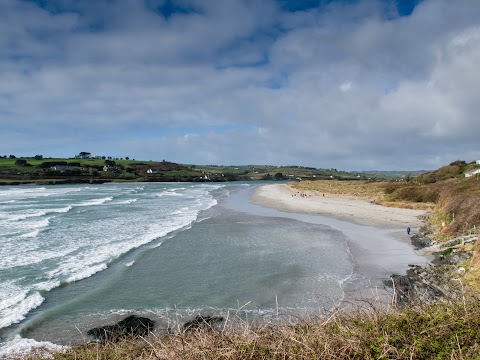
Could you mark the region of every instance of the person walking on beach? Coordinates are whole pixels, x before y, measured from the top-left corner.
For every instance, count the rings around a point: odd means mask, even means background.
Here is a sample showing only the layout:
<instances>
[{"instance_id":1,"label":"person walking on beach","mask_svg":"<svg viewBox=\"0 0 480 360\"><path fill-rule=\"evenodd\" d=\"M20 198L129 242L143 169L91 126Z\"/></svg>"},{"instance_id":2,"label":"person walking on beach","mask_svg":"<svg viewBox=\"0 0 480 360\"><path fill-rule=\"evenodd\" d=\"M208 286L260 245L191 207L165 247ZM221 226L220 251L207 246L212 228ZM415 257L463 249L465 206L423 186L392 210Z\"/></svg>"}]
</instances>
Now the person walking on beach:
<instances>
[{"instance_id":1,"label":"person walking on beach","mask_svg":"<svg viewBox=\"0 0 480 360\"><path fill-rule=\"evenodd\" d=\"M407 227L407 235L410 235L410 231L411 231L410 227Z\"/></svg>"}]
</instances>

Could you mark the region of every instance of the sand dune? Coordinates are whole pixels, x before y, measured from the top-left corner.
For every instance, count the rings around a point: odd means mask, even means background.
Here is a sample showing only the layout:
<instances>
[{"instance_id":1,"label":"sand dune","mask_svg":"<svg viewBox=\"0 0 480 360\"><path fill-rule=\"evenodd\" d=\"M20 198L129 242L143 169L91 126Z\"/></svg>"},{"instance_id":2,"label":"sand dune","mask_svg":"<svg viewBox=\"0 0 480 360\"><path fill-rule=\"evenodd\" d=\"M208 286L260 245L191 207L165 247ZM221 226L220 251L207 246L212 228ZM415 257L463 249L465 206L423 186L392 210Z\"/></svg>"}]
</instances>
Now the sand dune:
<instances>
[{"instance_id":1,"label":"sand dune","mask_svg":"<svg viewBox=\"0 0 480 360\"><path fill-rule=\"evenodd\" d=\"M292 189L287 184L272 184L259 187L254 194L252 198L253 202L260 205L286 211L313 213L330 216L362 224L386 227L419 227L422 222L418 217L427 212L423 210L416 210L381 206L370 202L366 200L349 197L344 197L327 194L305 193L307 195L302 197L300 192Z\"/></svg>"}]
</instances>

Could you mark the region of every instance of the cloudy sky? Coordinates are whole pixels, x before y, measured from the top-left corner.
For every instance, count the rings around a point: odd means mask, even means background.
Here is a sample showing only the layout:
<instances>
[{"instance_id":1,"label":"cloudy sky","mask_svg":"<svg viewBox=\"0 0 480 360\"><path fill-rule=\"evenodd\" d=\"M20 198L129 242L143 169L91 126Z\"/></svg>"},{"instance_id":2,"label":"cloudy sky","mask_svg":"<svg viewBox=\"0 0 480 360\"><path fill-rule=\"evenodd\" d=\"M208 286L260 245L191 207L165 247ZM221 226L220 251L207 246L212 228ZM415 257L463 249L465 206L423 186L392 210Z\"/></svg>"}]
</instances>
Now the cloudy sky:
<instances>
[{"instance_id":1,"label":"cloudy sky","mask_svg":"<svg viewBox=\"0 0 480 360\"><path fill-rule=\"evenodd\" d=\"M290 164L347 170L432 169L458 159L469 161L480 158L480 0L84 0L0 0L0 155L31 156L36 155L68 157L86 151L99 155L203 164Z\"/></svg>"}]
</instances>

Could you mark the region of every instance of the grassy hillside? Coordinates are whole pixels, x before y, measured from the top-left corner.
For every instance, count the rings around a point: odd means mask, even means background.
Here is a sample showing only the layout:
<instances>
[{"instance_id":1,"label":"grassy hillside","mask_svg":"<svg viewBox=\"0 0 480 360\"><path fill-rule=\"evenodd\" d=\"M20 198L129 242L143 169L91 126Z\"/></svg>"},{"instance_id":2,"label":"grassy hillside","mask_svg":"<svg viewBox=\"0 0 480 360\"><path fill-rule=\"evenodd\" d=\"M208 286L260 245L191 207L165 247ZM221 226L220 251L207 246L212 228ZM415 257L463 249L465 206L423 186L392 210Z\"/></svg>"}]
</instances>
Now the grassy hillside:
<instances>
[{"instance_id":1,"label":"grassy hillside","mask_svg":"<svg viewBox=\"0 0 480 360\"><path fill-rule=\"evenodd\" d=\"M0 160L0 184L12 184L25 183L48 184L100 182L143 181L219 181L223 179L205 179L205 175L200 171L181 165L165 161L160 162L152 161L142 161L119 159L85 158L86 159L71 158L2 158ZM149 173L150 169L154 169L153 173ZM61 168L54 168L57 164ZM108 164L109 168L103 169Z\"/></svg>"},{"instance_id":2,"label":"grassy hillside","mask_svg":"<svg viewBox=\"0 0 480 360\"><path fill-rule=\"evenodd\" d=\"M280 175L283 180L296 180L296 178L317 180L320 179L330 179L353 180L362 179L366 180L371 179L398 179L409 176L416 175L424 172L420 171L416 172L402 171L370 171L366 172L362 171L340 171L336 169L327 169L297 166L244 165L239 166L235 165L227 166L215 165L192 165L196 170L212 173L212 174L219 173L234 175L244 180L271 180L276 178L275 175Z\"/></svg>"},{"instance_id":3,"label":"grassy hillside","mask_svg":"<svg viewBox=\"0 0 480 360\"><path fill-rule=\"evenodd\" d=\"M98 157L74 158L45 158L41 156L33 157L10 157L2 156L0 160L0 184L18 184L25 183L48 184L123 181L191 181L280 180L313 179L331 179L352 180L387 179L407 177L413 173L404 171L390 172L375 171L371 172L348 172L335 169L327 169L297 166L246 165L242 166L196 165L185 165L177 164L166 161L141 161L125 158ZM55 165L73 167L73 169L58 171L51 169ZM107 164L114 166L114 171L103 171L103 166ZM155 169L154 173L148 173L148 169Z\"/></svg>"}]
</instances>

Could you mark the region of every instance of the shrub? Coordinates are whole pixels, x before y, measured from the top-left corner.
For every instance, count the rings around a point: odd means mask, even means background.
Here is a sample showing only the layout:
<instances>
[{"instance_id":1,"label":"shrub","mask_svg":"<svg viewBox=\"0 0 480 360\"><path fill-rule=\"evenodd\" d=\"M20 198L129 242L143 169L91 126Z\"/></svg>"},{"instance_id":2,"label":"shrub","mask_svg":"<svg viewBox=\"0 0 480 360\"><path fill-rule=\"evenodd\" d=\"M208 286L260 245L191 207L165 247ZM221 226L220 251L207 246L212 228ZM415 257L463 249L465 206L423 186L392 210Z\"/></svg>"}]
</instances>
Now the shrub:
<instances>
[{"instance_id":1,"label":"shrub","mask_svg":"<svg viewBox=\"0 0 480 360\"><path fill-rule=\"evenodd\" d=\"M27 161L23 159L18 159L15 161L15 165L20 166L27 166Z\"/></svg>"}]
</instances>

